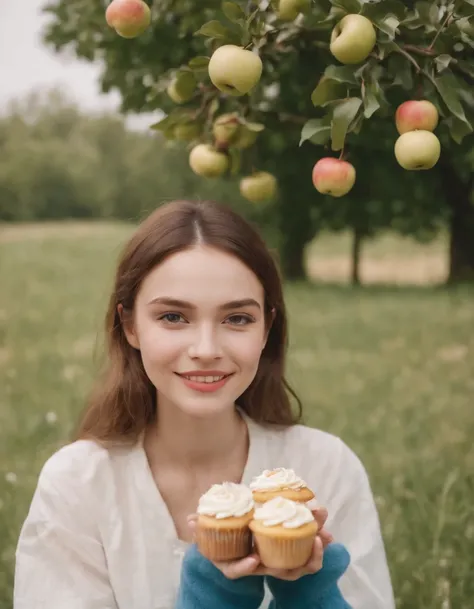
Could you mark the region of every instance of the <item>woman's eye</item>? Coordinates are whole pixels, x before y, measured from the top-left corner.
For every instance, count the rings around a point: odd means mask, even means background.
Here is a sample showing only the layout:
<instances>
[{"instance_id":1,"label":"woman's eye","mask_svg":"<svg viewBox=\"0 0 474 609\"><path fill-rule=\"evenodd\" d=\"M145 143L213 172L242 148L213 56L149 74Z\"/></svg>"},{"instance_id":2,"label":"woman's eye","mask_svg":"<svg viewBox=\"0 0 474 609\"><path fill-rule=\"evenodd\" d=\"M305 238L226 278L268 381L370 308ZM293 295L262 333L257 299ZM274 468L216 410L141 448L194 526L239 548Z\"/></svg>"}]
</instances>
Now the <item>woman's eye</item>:
<instances>
[{"instance_id":1,"label":"woman's eye","mask_svg":"<svg viewBox=\"0 0 474 609\"><path fill-rule=\"evenodd\" d=\"M168 323L172 324L176 324L182 321L184 321L182 316L180 314L176 313L167 313L159 317L160 322L162 320L167 322Z\"/></svg>"},{"instance_id":2,"label":"woman's eye","mask_svg":"<svg viewBox=\"0 0 474 609\"><path fill-rule=\"evenodd\" d=\"M247 315L231 315L233 316L229 317L227 321L228 321L233 325L243 326L254 322L254 319Z\"/></svg>"}]
</instances>

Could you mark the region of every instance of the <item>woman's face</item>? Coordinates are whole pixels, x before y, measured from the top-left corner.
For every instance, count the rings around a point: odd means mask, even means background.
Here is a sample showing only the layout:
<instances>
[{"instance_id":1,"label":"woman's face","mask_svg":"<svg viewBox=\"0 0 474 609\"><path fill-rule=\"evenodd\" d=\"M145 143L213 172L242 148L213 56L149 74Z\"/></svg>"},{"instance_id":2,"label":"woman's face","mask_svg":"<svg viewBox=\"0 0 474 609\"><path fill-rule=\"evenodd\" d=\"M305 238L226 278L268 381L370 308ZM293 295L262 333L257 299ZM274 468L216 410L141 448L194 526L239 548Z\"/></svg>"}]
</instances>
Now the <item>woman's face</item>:
<instances>
[{"instance_id":1,"label":"woman's face","mask_svg":"<svg viewBox=\"0 0 474 609\"><path fill-rule=\"evenodd\" d=\"M266 330L264 314L264 290L257 277L237 258L220 250L206 246L196 246L171 256L150 272L143 282L136 299L132 326L127 328L127 337L131 345L140 350L145 371L157 390L160 408L177 408L189 415L198 416L211 415L233 407L237 398L245 391L255 377L266 340Z\"/></svg>"}]
</instances>

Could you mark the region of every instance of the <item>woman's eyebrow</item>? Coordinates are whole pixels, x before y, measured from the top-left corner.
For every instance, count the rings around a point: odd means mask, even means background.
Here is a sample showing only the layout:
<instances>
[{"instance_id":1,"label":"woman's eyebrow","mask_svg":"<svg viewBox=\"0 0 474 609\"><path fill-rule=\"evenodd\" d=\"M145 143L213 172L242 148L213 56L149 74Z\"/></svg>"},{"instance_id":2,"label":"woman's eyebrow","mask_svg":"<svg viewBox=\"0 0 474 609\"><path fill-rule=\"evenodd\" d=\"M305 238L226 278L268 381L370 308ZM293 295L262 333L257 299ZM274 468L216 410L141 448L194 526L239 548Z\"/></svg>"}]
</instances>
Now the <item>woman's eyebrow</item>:
<instances>
[{"instance_id":1,"label":"woman's eyebrow","mask_svg":"<svg viewBox=\"0 0 474 609\"><path fill-rule=\"evenodd\" d=\"M168 306L171 306L183 309L195 309L198 307L190 302L170 297L158 297L151 300L148 305L160 304ZM234 300L224 304L219 307L221 310L237 309L251 306L261 308L260 304L254 298L243 298L245 299Z\"/></svg>"}]
</instances>

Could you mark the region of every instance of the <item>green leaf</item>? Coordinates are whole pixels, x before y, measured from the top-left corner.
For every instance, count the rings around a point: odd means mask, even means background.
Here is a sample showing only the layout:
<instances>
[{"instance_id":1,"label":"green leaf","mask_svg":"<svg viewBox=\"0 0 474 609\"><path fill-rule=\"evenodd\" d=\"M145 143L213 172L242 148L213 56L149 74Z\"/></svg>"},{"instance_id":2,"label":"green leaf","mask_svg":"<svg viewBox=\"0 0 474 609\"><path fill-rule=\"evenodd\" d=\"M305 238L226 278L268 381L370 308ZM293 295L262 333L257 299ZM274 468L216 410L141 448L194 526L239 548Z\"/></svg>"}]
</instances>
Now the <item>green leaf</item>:
<instances>
[{"instance_id":1,"label":"green leaf","mask_svg":"<svg viewBox=\"0 0 474 609\"><path fill-rule=\"evenodd\" d=\"M370 83L369 86L362 88L364 109L364 114L365 118L369 118L380 108L380 104L378 99L375 93L375 86Z\"/></svg>"},{"instance_id":2,"label":"green leaf","mask_svg":"<svg viewBox=\"0 0 474 609\"><path fill-rule=\"evenodd\" d=\"M339 99L344 96L345 88L342 84L335 81L323 75L318 84L312 93L311 100L314 106L323 106L329 102Z\"/></svg>"},{"instance_id":3,"label":"green leaf","mask_svg":"<svg viewBox=\"0 0 474 609\"><path fill-rule=\"evenodd\" d=\"M228 150L230 165L230 175L235 177L239 173L241 169L242 159L242 155L240 150L233 148Z\"/></svg>"},{"instance_id":4,"label":"green leaf","mask_svg":"<svg viewBox=\"0 0 474 609\"><path fill-rule=\"evenodd\" d=\"M414 12L408 15L402 22L403 27L409 30L414 30L425 27L418 14L415 10Z\"/></svg>"},{"instance_id":5,"label":"green leaf","mask_svg":"<svg viewBox=\"0 0 474 609\"><path fill-rule=\"evenodd\" d=\"M373 21L382 19L389 14L392 14L401 21L407 16L407 6L400 0L386 0L383 2L376 2L364 4L361 14Z\"/></svg>"},{"instance_id":6,"label":"green leaf","mask_svg":"<svg viewBox=\"0 0 474 609\"><path fill-rule=\"evenodd\" d=\"M323 118L311 119L306 122L301 131L300 146L306 141L310 139L313 144L325 144L330 139L331 131L330 123L327 117Z\"/></svg>"},{"instance_id":7,"label":"green leaf","mask_svg":"<svg viewBox=\"0 0 474 609\"><path fill-rule=\"evenodd\" d=\"M218 110L220 105L219 97L215 97L210 104L208 114L210 119L212 119L212 118Z\"/></svg>"},{"instance_id":8,"label":"green leaf","mask_svg":"<svg viewBox=\"0 0 474 609\"><path fill-rule=\"evenodd\" d=\"M437 25L440 21L440 17L439 7L437 2L431 2L430 10L429 11L429 15L431 22L435 25Z\"/></svg>"},{"instance_id":9,"label":"green leaf","mask_svg":"<svg viewBox=\"0 0 474 609\"><path fill-rule=\"evenodd\" d=\"M331 130L329 126L328 126L312 136L310 139L310 142L315 145L322 145L324 146L330 140L331 134Z\"/></svg>"},{"instance_id":10,"label":"green leaf","mask_svg":"<svg viewBox=\"0 0 474 609\"><path fill-rule=\"evenodd\" d=\"M201 70L207 68L208 64L209 64L210 58L205 56L197 56L190 60L188 64L191 69L194 70Z\"/></svg>"},{"instance_id":11,"label":"green leaf","mask_svg":"<svg viewBox=\"0 0 474 609\"><path fill-rule=\"evenodd\" d=\"M445 73L445 74L434 79L439 93L451 113L460 120L470 125L465 115L464 110L458 95L458 89L459 87L456 79L452 73Z\"/></svg>"},{"instance_id":12,"label":"green leaf","mask_svg":"<svg viewBox=\"0 0 474 609\"><path fill-rule=\"evenodd\" d=\"M260 13L260 9L258 8L254 10L247 19L246 24L248 26L250 26L255 19L259 14Z\"/></svg>"},{"instance_id":13,"label":"green leaf","mask_svg":"<svg viewBox=\"0 0 474 609\"><path fill-rule=\"evenodd\" d=\"M424 1L415 2L415 7L418 14L421 22L426 26L433 26L429 29L433 29L438 23L438 8L437 4L430 1Z\"/></svg>"},{"instance_id":14,"label":"green leaf","mask_svg":"<svg viewBox=\"0 0 474 609\"><path fill-rule=\"evenodd\" d=\"M474 66L471 61L462 60L458 59L457 62L458 65L461 70L469 75L473 78L474 78Z\"/></svg>"},{"instance_id":15,"label":"green leaf","mask_svg":"<svg viewBox=\"0 0 474 609\"><path fill-rule=\"evenodd\" d=\"M245 122L245 125L250 131L257 132L257 133L262 131L265 129L265 125L260 123L249 122Z\"/></svg>"},{"instance_id":16,"label":"green leaf","mask_svg":"<svg viewBox=\"0 0 474 609\"><path fill-rule=\"evenodd\" d=\"M436 67L438 72L441 72L448 67L450 63L453 58L450 55L446 54L442 54L435 58Z\"/></svg>"},{"instance_id":17,"label":"green leaf","mask_svg":"<svg viewBox=\"0 0 474 609\"><path fill-rule=\"evenodd\" d=\"M377 57L379 61L383 61L385 59L396 50L396 46L392 40L378 40L377 47L376 46Z\"/></svg>"},{"instance_id":18,"label":"green leaf","mask_svg":"<svg viewBox=\"0 0 474 609\"><path fill-rule=\"evenodd\" d=\"M445 122L449 128L451 137L456 143L461 144L465 136L469 135L473 129L469 128L469 124L459 119L455 116L450 116Z\"/></svg>"},{"instance_id":19,"label":"green leaf","mask_svg":"<svg viewBox=\"0 0 474 609\"><path fill-rule=\"evenodd\" d=\"M192 71L185 68L180 68L176 74L177 84L182 91L186 92L192 92L196 85L196 78Z\"/></svg>"},{"instance_id":20,"label":"green leaf","mask_svg":"<svg viewBox=\"0 0 474 609\"><path fill-rule=\"evenodd\" d=\"M458 19L454 22L456 29L462 32L464 32L468 34L472 32L473 31L473 27L470 22L470 18L468 17L464 17L459 19Z\"/></svg>"},{"instance_id":21,"label":"green leaf","mask_svg":"<svg viewBox=\"0 0 474 609\"><path fill-rule=\"evenodd\" d=\"M245 14L241 7L237 3L227 1L222 3L222 10L226 17L231 21L238 24L241 20L245 19Z\"/></svg>"},{"instance_id":22,"label":"green leaf","mask_svg":"<svg viewBox=\"0 0 474 609\"><path fill-rule=\"evenodd\" d=\"M220 22L216 20L211 20L203 25L199 30L195 32L195 35L199 35L216 38L225 38L229 35L229 30Z\"/></svg>"},{"instance_id":23,"label":"green leaf","mask_svg":"<svg viewBox=\"0 0 474 609\"><path fill-rule=\"evenodd\" d=\"M365 0L331 0L331 4L336 7L342 8L348 13L357 13L360 11Z\"/></svg>"},{"instance_id":24,"label":"green leaf","mask_svg":"<svg viewBox=\"0 0 474 609\"><path fill-rule=\"evenodd\" d=\"M173 127L184 120L189 120L189 111L180 108L176 108L166 116L160 120L150 126L150 129L163 132Z\"/></svg>"},{"instance_id":25,"label":"green leaf","mask_svg":"<svg viewBox=\"0 0 474 609\"><path fill-rule=\"evenodd\" d=\"M460 37L462 42L467 45L473 49L474 49L474 39L469 36L463 32L462 32Z\"/></svg>"},{"instance_id":26,"label":"green leaf","mask_svg":"<svg viewBox=\"0 0 474 609\"><path fill-rule=\"evenodd\" d=\"M393 15L388 15L384 18L379 20L375 20L374 23L380 30L387 34L390 40L394 40L400 23L399 19Z\"/></svg>"},{"instance_id":27,"label":"green leaf","mask_svg":"<svg viewBox=\"0 0 474 609\"><path fill-rule=\"evenodd\" d=\"M359 134L361 131L363 125L364 119L365 118L363 113L359 113L356 117L354 121L352 123L350 127L350 132L357 134Z\"/></svg>"},{"instance_id":28,"label":"green leaf","mask_svg":"<svg viewBox=\"0 0 474 609\"><path fill-rule=\"evenodd\" d=\"M465 0L465 3L457 8L456 13L462 18L460 19L468 18L468 19L474 16L474 3L469 1L470 0Z\"/></svg>"},{"instance_id":29,"label":"green leaf","mask_svg":"<svg viewBox=\"0 0 474 609\"><path fill-rule=\"evenodd\" d=\"M331 130L332 150L336 151L343 149L346 135L350 125L362 104L362 99L353 97L343 101L336 105L333 112L331 126Z\"/></svg>"},{"instance_id":30,"label":"green leaf","mask_svg":"<svg viewBox=\"0 0 474 609\"><path fill-rule=\"evenodd\" d=\"M151 125L150 128L151 129L155 131L164 131L171 127L173 125L175 121L174 121L169 117L171 116L167 116L165 117L159 121Z\"/></svg>"},{"instance_id":31,"label":"green leaf","mask_svg":"<svg viewBox=\"0 0 474 609\"><path fill-rule=\"evenodd\" d=\"M342 66L330 65L325 69L324 77L335 81L341 83L345 83L355 85L359 84L354 72L358 68L354 68L349 66Z\"/></svg>"},{"instance_id":32,"label":"green leaf","mask_svg":"<svg viewBox=\"0 0 474 609\"><path fill-rule=\"evenodd\" d=\"M401 55L397 53L392 53L388 59L388 71L394 78L393 85L400 86L405 90L410 91L414 88L413 73L410 63Z\"/></svg>"}]
</instances>

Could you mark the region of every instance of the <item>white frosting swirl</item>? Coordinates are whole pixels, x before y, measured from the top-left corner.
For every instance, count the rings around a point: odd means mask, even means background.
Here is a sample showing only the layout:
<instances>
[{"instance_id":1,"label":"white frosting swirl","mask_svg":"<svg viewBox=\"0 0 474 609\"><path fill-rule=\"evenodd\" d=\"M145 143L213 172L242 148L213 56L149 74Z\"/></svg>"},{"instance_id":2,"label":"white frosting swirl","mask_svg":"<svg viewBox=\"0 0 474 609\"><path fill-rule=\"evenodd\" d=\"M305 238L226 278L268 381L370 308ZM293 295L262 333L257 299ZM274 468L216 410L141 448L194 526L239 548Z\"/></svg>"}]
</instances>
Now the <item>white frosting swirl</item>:
<instances>
[{"instance_id":1,"label":"white frosting swirl","mask_svg":"<svg viewBox=\"0 0 474 609\"><path fill-rule=\"evenodd\" d=\"M293 469L277 468L276 469L263 471L260 475L255 477L250 484L250 488L255 491L262 490L269 491L285 489L290 489L297 490L307 486L304 480L297 476Z\"/></svg>"},{"instance_id":2,"label":"white frosting swirl","mask_svg":"<svg viewBox=\"0 0 474 609\"><path fill-rule=\"evenodd\" d=\"M267 502L255 510L254 519L260 521L263 525L268 527L281 525L285 528L297 528L313 521L314 521L314 516L307 506L282 497L276 497Z\"/></svg>"},{"instance_id":3,"label":"white frosting swirl","mask_svg":"<svg viewBox=\"0 0 474 609\"><path fill-rule=\"evenodd\" d=\"M214 485L200 498L197 510L197 514L213 516L218 519L233 517L239 517L251 511L254 507L254 502L252 493L250 489L243 485L230 482Z\"/></svg>"}]
</instances>

